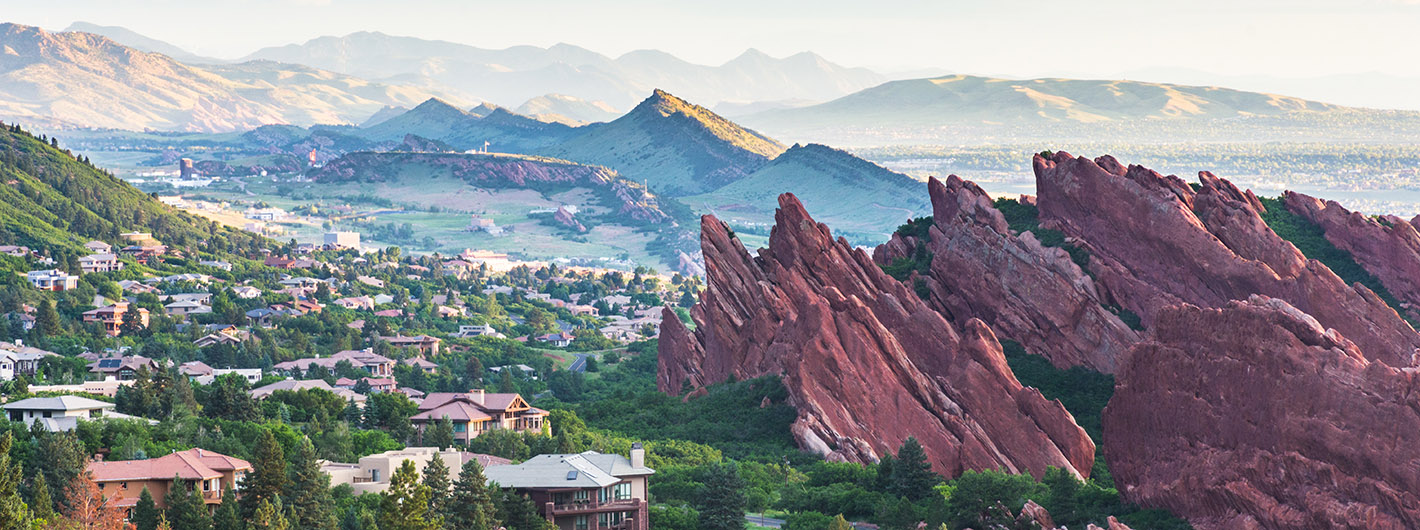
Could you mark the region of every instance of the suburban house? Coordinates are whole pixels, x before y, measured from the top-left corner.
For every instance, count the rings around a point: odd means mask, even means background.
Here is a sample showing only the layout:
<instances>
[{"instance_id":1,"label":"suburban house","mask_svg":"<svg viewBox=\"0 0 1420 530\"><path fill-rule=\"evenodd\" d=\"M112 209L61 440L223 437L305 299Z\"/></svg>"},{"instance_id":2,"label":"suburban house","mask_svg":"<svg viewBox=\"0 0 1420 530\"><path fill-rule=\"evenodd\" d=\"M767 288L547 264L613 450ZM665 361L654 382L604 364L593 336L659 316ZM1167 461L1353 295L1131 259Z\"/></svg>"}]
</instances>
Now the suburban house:
<instances>
[{"instance_id":1,"label":"suburban house","mask_svg":"<svg viewBox=\"0 0 1420 530\"><path fill-rule=\"evenodd\" d=\"M89 251L94 254L102 254L111 253L113 248L112 245L102 241L95 240L84 244L83 246Z\"/></svg>"},{"instance_id":2,"label":"suburban house","mask_svg":"<svg viewBox=\"0 0 1420 530\"><path fill-rule=\"evenodd\" d=\"M261 289L250 286L237 286L232 288L233 294L239 298L246 299L253 299L259 297L262 293Z\"/></svg>"},{"instance_id":3,"label":"suburban house","mask_svg":"<svg viewBox=\"0 0 1420 530\"><path fill-rule=\"evenodd\" d=\"M250 337L250 332L231 326L223 329L217 330L194 341L194 345L203 348L219 344L225 344L236 346Z\"/></svg>"},{"instance_id":4,"label":"suburban house","mask_svg":"<svg viewBox=\"0 0 1420 530\"><path fill-rule=\"evenodd\" d=\"M438 364L427 360L422 357L415 357L402 360L400 363L409 366L415 367L427 374L432 374L437 372Z\"/></svg>"},{"instance_id":5,"label":"suburban house","mask_svg":"<svg viewBox=\"0 0 1420 530\"><path fill-rule=\"evenodd\" d=\"M450 449L441 451L434 447L409 447L404 449L369 455L361 458L357 464L326 462L322 463L321 470L331 476L330 485L349 484L354 490L356 495L364 493L377 493L385 491L389 486L390 477L406 460L413 461L422 476L424 468L435 458L440 458L449 469L450 481L455 481L464 463L475 459L486 469L495 466L508 465L511 461L496 456L466 452Z\"/></svg>"},{"instance_id":6,"label":"suburban house","mask_svg":"<svg viewBox=\"0 0 1420 530\"><path fill-rule=\"evenodd\" d=\"M265 327L271 327L275 319L286 314L276 309L266 308L258 308L246 312L245 314L251 325Z\"/></svg>"},{"instance_id":7,"label":"suburban house","mask_svg":"<svg viewBox=\"0 0 1420 530\"><path fill-rule=\"evenodd\" d=\"M123 269L123 263L118 259L117 255L110 253L104 253L85 256L79 258L78 263L81 270L85 273L106 272L117 271Z\"/></svg>"},{"instance_id":8,"label":"suburban house","mask_svg":"<svg viewBox=\"0 0 1420 530\"><path fill-rule=\"evenodd\" d=\"M536 337L536 341L555 347L566 347L570 345L574 337L570 333L561 332L557 333L543 335Z\"/></svg>"},{"instance_id":9,"label":"suburban house","mask_svg":"<svg viewBox=\"0 0 1420 530\"><path fill-rule=\"evenodd\" d=\"M251 390L250 395L255 399L260 400L270 396L274 392L279 390L296 391L307 389L316 389L328 391L344 399L349 402L353 402L357 407L363 407L366 400L365 396L343 388L333 388L323 380L302 380L288 379Z\"/></svg>"},{"instance_id":10,"label":"suburban house","mask_svg":"<svg viewBox=\"0 0 1420 530\"><path fill-rule=\"evenodd\" d=\"M47 291L65 291L76 288L79 280L78 276L74 276L58 270L49 270L29 271L26 276L28 280L34 288Z\"/></svg>"},{"instance_id":11,"label":"suburban house","mask_svg":"<svg viewBox=\"0 0 1420 530\"><path fill-rule=\"evenodd\" d=\"M106 418L125 419L134 417L114 412L115 404L77 396L66 395L64 396L30 398L8 403L3 406L10 421L23 423L29 425L38 422L48 431L54 432L75 430L80 419L93 420Z\"/></svg>"},{"instance_id":12,"label":"suburban house","mask_svg":"<svg viewBox=\"0 0 1420 530\"><path fill-rule=\"evenodd\" d=\"M137 262L145 265L158 260L163 255L167 253L167 247L163 245L131 245L122 248L119 252L124 255L130 256Z\"/></svg>"},{"instance_id":13,"label":"suburban house","mask_svg":"<svg viewBox=\"0 0 1420 530\"><path fill-rule=\"evenodd\" d=\"M646 468L644 450L639 442L632 446L629 458L616 454L603 454L591 451L575 454L542 454L529 459L520 464L491 467L484 471L489 482L528 496L538 507L539 513L562 530L648 530L647 481L654 470Z\"/></svg>"},{"instance_id":14,"label":"suburban house","mask_svg":"<svg viewBox=\"0 0 1420 530\"><path fill-rule=\"evenodd\" d=\"M456 338L468 338L482 336L486 336L498 338L507 338L503 334L499 332L490 325L485 324L479 325L460 325L458 331L452 336Z\"/></svg>"},{"instance_id":15,"label":"suburban house","mask_svg":"<svg viewBox=\"0 0 1420 530\"><path fill-rule=\"evenodd\" d=\"M134 380L139 370L146 367L150 372L157 370L160 365L154 360L146 357L134 355L135 356L97 358L87 366L89 371L105 378L112 377L120 381Z\"/></svg>"},{"instance_id":16,"label":"suburban house","mask_svg":"<svg viewBox=\"0 0 1420 530\"><path fill-rule=\"evenodd\" d=\"M39 369L40 362L47 357L59 357L58 354L48 351L24 345L22 340L17 339L13 342L0 342L0 354L4 355L7 362L11 364L10 376L5 378L2 372L0 376L8 381L18 374L28 377L36 375Z\"/></svg>"},{"instance_id":17,"label":"suburban house","mask_svg":"<svg viewBox=\"0 0 1420 530\"><path fill-rule=\"evenodd\" d=\"M131 308L129 302L119 302L112 305L84 312L82 316L83 322L96 322L102 324L109 335L114 336L119 335L125 320L137 318L138 327L145 328L149 325L149 313L147 309L141 308Z\"/></svg>"},{"instance_id":18,"label":"suburban house","mask_svg":"<svg viewBox=\"0 0 1420 530\"><path fill-rule=\"evenodd\" d=\"M212 308L197 301L176 301L168 304L164 306L164 312L171 317L180 318L195 314L208 314L212 312Z\"/></svg>"},{"instance_id":19,"label":"suburban house","mask_svg":"<svg viewBox=\"0 0 1420 530\"><path fill-rule=\"evenodd\" d=\"M382 378L364 377L358 380L351 379L342 377L336 380L335 388L340 389L348 389L353 390L361 380L369 385L372 392L387 392L394 391L397 385L396 380L388 377Z\"/></svg>"},{"instance_id":20,"label":"suburban house","mask_svg":"<svg viewBox=\"0 0 1420 530\"><path fill-rule=\"evenodd\" d=\"M395 348L411 348L416 350L422 355L428 356L437 355L440 347L441 339L425 335L418 335L416 336L383 336L379 338L388 342Z\"/></svg>"},{"instance_id":21,"label":"suburban house","mask_svg":"<svg viewBox=\"0 0 1420 530\"><path fill-rule=\"evenodd\" d=\"M380 377L387 377L392 375L395 361L367 350L345 350L324 358L305 358L275 364L272 369L292 375L303 374L309 371L312 366L322 366L328 369L333 369L340 361L348 361L356 368L362 368L373 376Z\"/></svg>"},{"instance_id":22,"label":"suburban house","mask_svg":"<svg viewBox=\"0 0 1420 530\"><path fill-rule=\"evenodd\" d=\"M492 373L501 375L504 370L512 370L517 374L525 378L536 378L536 370L530 366L519 363L521 364L490 367L486 369Z\"/></svg>"},{"instance_id":23,"label":"suburban house","mask_svg":"<svg viewBox=\"0 0 1420 530\"><path fill-rule=\"evenodd\" d=\"M447 417L452 423L456 440L466 442L489 430L506 429L521 432L542 432L548 412L531 406L517 393L487 393L481 389L475 389L465 393L431 393L419 404L419 412L409 419L414 427L421 431Z\"/></svg>"},{"instance_id":24,"label":"suburban house","mask_svg":"<svg viewBox=\"0 0 1420 530\"><path fill-rule=\"evenodd\" d=\"M357 297L347 297L334 300L331 303L344 308L355 310L373 310L375 303L371 297L367 296L361 296Z\"/></svg>"},{"instance_id":25,"label":"suburban house","mask_svg":"<svg viewBox=\"0 0 1420 530\"><path fill-rule=\"evenodd\" d=\"M105 496L114 499L116 506L130 508L136 505L143 489L147 488L159 508L166 508L164 498L171 488L176 487L199 491L204 503L210 507L220 504L224 488L235 488L254 467L247 461L207 450L198 448L176 452L148 460L102 461L88 463L87 470ZM175 478L181 484L174 484Z\"/></svg>"},{"instance_id":26,"label":"suburban house","mask_svg":"<svg viewBox=\"0 0 1420 530\"><path fill-rule=\"evenodd\" d=\"M221 260L203 260L198 262L198 265L210 267L226 271L232 271L232 264L229 262Z\"/></svg>"}]
</instances>

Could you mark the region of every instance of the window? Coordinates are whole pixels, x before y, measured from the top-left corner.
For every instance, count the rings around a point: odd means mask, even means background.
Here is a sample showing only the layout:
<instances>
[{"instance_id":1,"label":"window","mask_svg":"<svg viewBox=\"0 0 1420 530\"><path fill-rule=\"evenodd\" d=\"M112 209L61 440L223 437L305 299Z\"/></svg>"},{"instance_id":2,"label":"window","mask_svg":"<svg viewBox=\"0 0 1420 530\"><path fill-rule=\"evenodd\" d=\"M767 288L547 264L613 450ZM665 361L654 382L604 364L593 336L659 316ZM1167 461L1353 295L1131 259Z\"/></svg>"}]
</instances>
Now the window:
<instances>
[{"instance_id":1,"label":"window","mask_svg":"<svg viewBox=\"0 0 1420 530\"><path fill-rule=\"evenodd\" d=\"M575 517L574 530L587 530L589 521L587 515L579 515Z\"/></svg>"},{"instance_id":2,"label":"window","mask_svg":"<svg viewBox=\"0 0 1420 530\"><path fill-rule=\"evenodd\" d=\"M632 486L630 482L622 482L613 486L613 498L616 500L628 500L632 498Z\"/></svg>"},{"instance_id":3,"label":"window","mask_svg":"<svg viewBox=\"0 0 1420 530\"><path fill-rule=\"evenodd\" d=\"M378 469L371 469L371 482L380 482L380 473Z\"/></svg>"},{"instance_id":4,"label":"window","mask_svg":"<svg viewBox=\"0 0 1420 530\"><path fill-rule=\"evenodd\" d=\"M464 433L467 429L467 423L455 423L454 426L454 432L459 433Z\"/></svg>"},{"instance_id":5,"label":"window","mask_svg":"<svg viewBox=\"0 0 1420 530\"><path fill-rule=\"evenodd\" d=\"M211 491L212 489L212 480L204 480L203 483L203 487L204 491Z\"/></svg>"},{"instance_id":6,"label":"window","mask_svg":"<svg viewBox=\"0 0 1420 530\"><path fill-rule=\"evenodd\" d=\"M574 492L574 500L581 501L585 501L589 499L589 490L578 490Z\"/></svg>"},{"instance_id":7,"label":"window","mask_svg":"<svg viewBox=\"0 0 1420 530\"><path fill-rule=\"evenodd\" d=\"M126 481L122 481L124 482L120 482L119 487L126 490L128 487L128 485Z\"/></svg>"},{"instance_id":8,"label":"window","mask_svg":"<svg viewBox=\"0 0 1420 530\"><path fill-rule=\"evenodd\" d=\"M43 411L42 416L44 418L51 418L52 416L52 412L50 411Z\"/></svg>"}]
</instances>

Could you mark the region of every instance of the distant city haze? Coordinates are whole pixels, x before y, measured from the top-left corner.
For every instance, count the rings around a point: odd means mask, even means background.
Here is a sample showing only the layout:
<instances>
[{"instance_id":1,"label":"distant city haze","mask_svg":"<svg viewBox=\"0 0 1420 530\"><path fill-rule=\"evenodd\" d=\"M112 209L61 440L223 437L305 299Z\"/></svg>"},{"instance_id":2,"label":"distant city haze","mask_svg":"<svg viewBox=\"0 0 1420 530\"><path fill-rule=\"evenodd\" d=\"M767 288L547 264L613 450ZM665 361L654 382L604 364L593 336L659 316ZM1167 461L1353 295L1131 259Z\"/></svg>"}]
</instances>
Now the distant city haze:
<instances>
[{"instance_id":1,"label":"distant city haze","mask_svg":"<svg viewBox=\"0 0 1420 530\"><path fill-rule=\"evenodd\" d=\"M1420 109L1420 64L1411 57L1420 44L1420 0L1207 0L1175 2L1000 0L748 1L693 2L532 0L512 1L426 0L250 0L236 1L124 0L69 0L57 2L5 2L4 20L60 31L77 21L124 27L208 57L234 61L264 47L304 42L315 37L369 31L450 41L484 48L569 43L612 56L639 49L659 49L700 64L720 64L753 47L777 57L810 50L844 66L863 66L894 77L922 77L950 72L1017 77L1117 78L1230 86L1362 106Z\"/></svg>"}]
</instances>

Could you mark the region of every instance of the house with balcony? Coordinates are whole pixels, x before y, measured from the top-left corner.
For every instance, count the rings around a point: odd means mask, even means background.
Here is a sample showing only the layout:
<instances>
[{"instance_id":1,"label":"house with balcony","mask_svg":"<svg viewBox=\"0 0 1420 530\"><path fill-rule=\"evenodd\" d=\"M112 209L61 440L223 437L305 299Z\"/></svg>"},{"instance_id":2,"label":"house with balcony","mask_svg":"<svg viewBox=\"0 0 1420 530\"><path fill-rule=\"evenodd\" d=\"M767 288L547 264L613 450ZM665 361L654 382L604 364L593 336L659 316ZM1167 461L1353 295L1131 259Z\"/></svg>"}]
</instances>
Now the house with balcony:
<instances>
[{"instance_id":1,"label":"house with balcony","mask_svg":"<svg viewBox=\"0 0 1420 530\"><path fill-rule=\"evenodd\" d=\"M119 302L112 305L84 312L81 319L86 323L93 322L100 323L110 336L118 336L125 321L131 319L136 319L140 328L147 328L149 324L149 313L148 309L131 307L128 302Z\"/></svg>"},{"instance_id":2,"label":"house with balcony","mask_svg":"<svg viewBox=\"0 0 1420 530\"><path fill-rule=\"evenodd\" d=\"M65 291L76 288L78 283L79 277L57 270L40 270L38 271L29 271L26 276L28 280L34 288L46 291Z\"/></svg>"},{"instance_id":3,"label":"house with balcony","mask_svg":"<svg viewBox=\"0 0 1420 530\"><path fill-rule=\"evenodd\" d=\"M117 255L110 253L101 253L80 257L78 260L79 267L84 273L107 272L117 271L123 269L123 263L119 260Z\"/></svg>"},{"instance_id":4,"label":"house with balcony","mask_svg":"<svg viewBox=\"0 0 1420 530\"><path fill-rule=\"evenodd\" d=\"M415 350L422 355L427 356L437 355L442 341L438 338L425 335L409 336L396 335L398 336L382 336L380 339L390 343L394 348L409 348Z\"/></svg>"},{"instance_id":5,"label":"house with balcony","mask_svg":"<svg viewBox=\"0 0 1420 530\"><path fill-rule=\"evenodd\" d=\"M465 393L431 393L419 404L419 412L410 418L410 422L417 430L422 431L447 417L452 423L456 441L466 442L490 430L506 429L521 432L542 432L548 412L531 406L517 393L487 393L481 389L475 389Z\"/></svg>"},{"instance_id":6,"label":"house with balcony","mask_svg":"<svg viewBox=\"0 0 1420 530\"><path fill-rule=\"evenodd\" d=\"M113 378L119 381L135 380L139 370L146 368L150 373L160 368L159 363L153 359L136 355L131 356L95 358L88 366L89 371L102 378Z\"/></svg>"},{"instance_id":7,"label":"house with balcony","mask_svg":"<svg viewBox=\"0 0 1420 530\"><path fill-rule=\"evenodd\" d=\"M604 454L591 451L575 454L546 454L533 457L520 464L493 467L484 470L489 483L527 495L538 507L539 513L562 530L648 530L647 483L654 470L646 467L644 450L639 442L632 446L629 458L618 454Z\"/></svg>"},{"instance_id":8,"label":"house with balcony","mask_svg":"<svg viewBox=\"0 0 1420 530\"><path fill-rule=\"evenodd\" d=\"M211 509L220 504L223 490L235 487L253 467L248 461L198 448L176 452L153 459L103 462L90 462L86 468L104 496L115 500L116 507L131 508L136 505L143 489L147 488L159 508L166 508L164 500L167 493L175 487L199 492L205 504Z\"/></svg>"}]
</instances>

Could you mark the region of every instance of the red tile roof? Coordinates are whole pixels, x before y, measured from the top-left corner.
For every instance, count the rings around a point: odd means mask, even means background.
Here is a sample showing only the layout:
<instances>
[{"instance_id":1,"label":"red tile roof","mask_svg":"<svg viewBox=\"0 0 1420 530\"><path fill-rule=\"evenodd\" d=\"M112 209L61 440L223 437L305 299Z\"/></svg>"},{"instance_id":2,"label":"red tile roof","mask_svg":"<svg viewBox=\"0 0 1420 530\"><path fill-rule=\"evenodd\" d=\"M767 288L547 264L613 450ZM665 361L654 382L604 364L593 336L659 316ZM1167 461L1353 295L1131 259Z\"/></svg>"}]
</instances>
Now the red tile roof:
<instances>
[{"instance_id":1,"label":"red tile roof","mask_svg":"<svg viewBox=\"0 0 1420 530\"><path fill-rule=\"evenodd\" d=\"M225 472L252 470L252 466L244 460L201 449L191 449L177 452L154 459L102 462L92 462L88 464L88 469L95 482L133 481L140 480L170 480L175 476L187 480L196 480L218 478Z\"/></svg>"}]
</instances>

